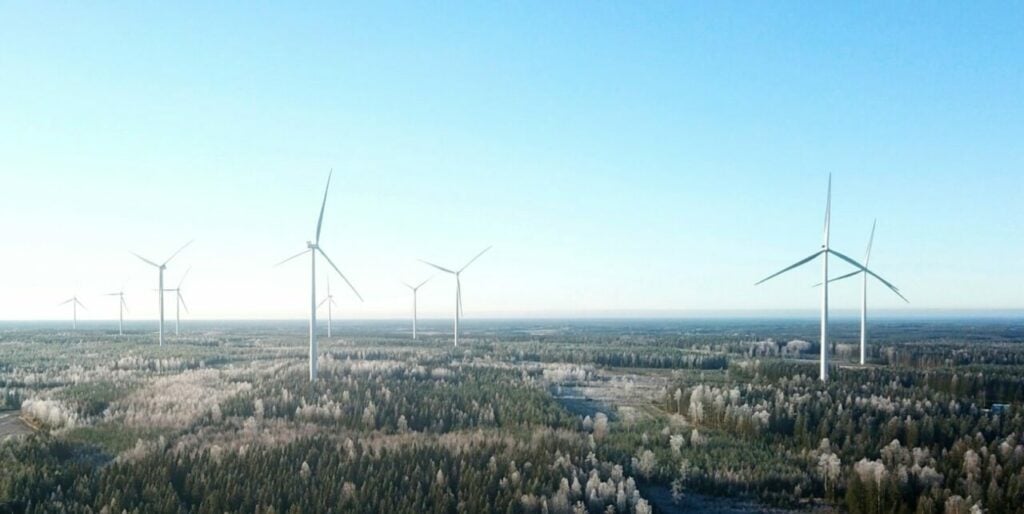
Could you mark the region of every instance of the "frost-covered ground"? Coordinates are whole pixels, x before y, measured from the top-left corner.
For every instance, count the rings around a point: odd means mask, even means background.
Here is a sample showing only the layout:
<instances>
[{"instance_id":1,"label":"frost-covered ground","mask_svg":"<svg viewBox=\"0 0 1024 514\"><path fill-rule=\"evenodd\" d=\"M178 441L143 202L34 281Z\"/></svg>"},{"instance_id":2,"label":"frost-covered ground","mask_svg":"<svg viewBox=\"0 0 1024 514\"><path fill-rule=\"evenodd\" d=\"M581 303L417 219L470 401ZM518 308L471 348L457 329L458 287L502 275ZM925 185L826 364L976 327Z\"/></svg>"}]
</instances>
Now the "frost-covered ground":
<instances>
[{"instance_id":1,"label":"frost-covered ground","mask_svg":"<svg viewBox=\"0 0 1024 514\"><path fill-rule=\"evenodd\" d=\"M31 430L28 425L21 420L19 415L19 411L8 411L4 412L0 412L0 441L6 440L9 437L13 437L29 433Z\"/></svg>"},{"instance_id":2,"label":"frost-covered ground","mask_svg":"<svg viewBox=\"0 0 1024 514\"><path fill-rule=\"evenodd\" d=\"M788 508L807 510L890 508L1013 511L1017 477L1024 477L1023 348L1018 328L999 325L969 331L973 344L961 344L961 326L902 325L874 332L883 343L872 349L868 367L841 361L854 358L850 343L838 344L833 382L817 381L813 327L766 327L764 336L735 330L705 331L651 327L541 329L511 326L467 334L457 350L443 332L429 334L414 343L402 329L361 327L321 341L320 381L309 384L305 331L257 327L196 331L158 346L152 333L134 333L124 337L100 331L0 330L0 456L0 512L28 494L57 489L75 492L66 505L120 512L126 497L141 511L176 504L213 511L319 510L288 495L304 486L316 489L319 500L404 511L441 501L456 511L475 508L519 512L647 512L652 504L663 512L775 512ZM176 482L134 482L144 488L123 497L116 494L132 476L176 476ZM241 476L256 482L273 479L274 488L235 491ZM413 482L377 483L375 472ZM413 487L421 496L390 495Z\"/></svg>"}]
</instances>

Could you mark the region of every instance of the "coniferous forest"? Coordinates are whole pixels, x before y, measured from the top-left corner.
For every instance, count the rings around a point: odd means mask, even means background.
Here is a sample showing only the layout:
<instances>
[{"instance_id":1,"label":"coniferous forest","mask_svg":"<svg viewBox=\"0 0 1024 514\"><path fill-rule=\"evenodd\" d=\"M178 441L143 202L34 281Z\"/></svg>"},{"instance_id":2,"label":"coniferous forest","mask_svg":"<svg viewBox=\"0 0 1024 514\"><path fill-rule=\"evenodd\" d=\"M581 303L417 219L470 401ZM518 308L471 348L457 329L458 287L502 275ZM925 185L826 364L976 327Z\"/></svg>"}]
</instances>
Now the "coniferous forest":
<instances>
[{"instance_id":1,"label":"coniferous forest","mask_svg":"<svg viewBox=\"0 0 1024 514\"><path fill-rule=\"evenodd\" d=\"M304 334L298 326L234 325L193 330L159 348L150 333L136 332L122 337L102 331L8 330L0 331L0 512L55 513L393 512L398 513L622 513L687 512L1011 513L1024 511L1024 332L1018 322L957 320L876 323L865 366L857 364L856 327L837 322L830 382L819 382L813 321L474 322L456 349L441 324L414 342L405 327L386 323L352 324L321 340L320 379L309 382Z\"/></svg>"}]
</instances>

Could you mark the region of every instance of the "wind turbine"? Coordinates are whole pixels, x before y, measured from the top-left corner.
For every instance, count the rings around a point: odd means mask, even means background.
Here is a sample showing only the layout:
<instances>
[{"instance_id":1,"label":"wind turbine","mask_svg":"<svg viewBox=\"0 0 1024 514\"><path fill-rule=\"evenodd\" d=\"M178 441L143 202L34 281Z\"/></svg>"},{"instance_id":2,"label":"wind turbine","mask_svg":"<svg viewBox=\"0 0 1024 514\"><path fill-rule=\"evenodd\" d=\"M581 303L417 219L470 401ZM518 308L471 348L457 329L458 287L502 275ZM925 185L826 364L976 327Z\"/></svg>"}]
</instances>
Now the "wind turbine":
<instances>
[{"instance_id":1,"label":"wind turbine","mask_svg":"<svg viewBox=\"0 0 1024 514\"><path fill-rule=\"evenodd\" d=\"M123 286L120 291L106 294L106 296L119 296L119 335L123 335L123 330L124 314L127 310L126 302L124 297Z\"/></svg>"},{"instance_id":2,"label":"wind turbine","mask_svg":"<svg viewBox=\"0 0 1024 514\"><path fill-rule=\"evenodd\" d=\"M159 343L162 347L163 342L164 330L164 272L168 263L186 247L190 245L194 240L185 244L175 252L160 265L136 253L130 252L143 261L157 268L159 272L158 292L159 314Z\"/></svg>"},{"instance_id":3,"label":"wind turbine","mask_svg":"<svg viewBox=\"0 0 1024 514\"><path fill-rule=\"evenodd\" d=\"M462 312L461 289L461 284L460 275L471 264L490 249L490 245L474 257L462 267L456 271L451 270L423 260L420 261L441 271L454 275L456 282L455 315L454 318L454 346L458 346L459 324L460 316Z\"/></svg>"},{"instance_id":4,"label":"wind turbine","mask_svg":"<svg viewBox=\"0 0 1024 514\"><path fill-rule=\"evenodd\" d=\"M331 178L333 170L329 173L317 224L315 240L306 242L307 249L274 265L278 266L307 253L311 255L310 321L309 326L310 341L309 348L309 361L310 381L315 381L317 377L318 365L318 352L316 328L316 310L317 306L316 289L316 256L318 252L341 277L362 302L362 297L354 287L322 249L319 245L323 217Z\"/></svg>"},{"instance_id":5,"label":"wind turbine","mask_svg":"<svg viewBox=\"0 0 1024 514\"><path fill-rule=\"evenodd\" d=\"M175 336L180 335L180 310L183 305L187 313L190 312L184 300L181 287L184 281L191 269L191 265L183 275L176 288L165 290L168 292L173 292L176 294L175 325Z\"/></svg>"},{"instance_id":6,"label":"wind turbine","mask_svg":"<svg viewBox=\"0 0 1024 514\"><path fill-rule=\"evenodd\" d=\"M80 306L84 309L86 308L79 300L76 295L71 298L57 305L65 305L71 303L73 307L73 330L77 330L77 307Z\"/></svg>"},{"instance_id":7,"label":"wind turbine","mask_svg":"<svg viewBox=\"0 0 1024 514\"><path fill-rule=\"evenodd\" d=\"M866 341L866 323L868 274L863 274L862 281L861 311L860 326L860 365L865 365ZM873 239L877 223L876 219L872 226L865 254L864 266L870 265L869 264L873 243ZM852 272L829 280L829 282L834 282L858 275L864 273L859 269ZM897 293L905 302L909 303L908 299Z\"/></svg>"},{"instance_id":8,"label":"wind turbine","mask_svg":"<svg viewBox=\"0 0 1024 514\"><path fill-rule=\"evenodd\" d=\"M895 286L851 258L829 247L831 192L831 173L828 180L828 187L824 228L823 244L819 250L805 258L759 281L754 285L758 285L779 275L809 262L820 256L822 257L822 284L820 354L820 381L825 382L828 378L828 281L828 258L831 254L852 265L862 272L869 274L880 281L902 298L903 297Z\"/></svg>"},{"instance_id":9,"label":"wind turbine","mask_svg":"<svg viewBox=\"0 0 1024 514\"><path fill-rule=\"evenodd\" d=\"M326 279L327 287L327 296L322 300L318 306L318 308L327 303L328 314L327 335L328 339L332 337L332 327L333 323L332 312L332 307L337 305L331 292L330 286L329 275Z\"/></svg>"},{"instance_id":10,"label":"wind turbine","mask_svg":"<svg viewBox=\"0 0 1024 514\"><path fill-rule=\"evenodd\" d=\"M402 282L405 286L411 290L413 295L413 339L416 340L417 338L417 295L418 289L422 287L425 283L429 282L430 278L429 278L415 286Z\"/></svg>"}]
</instances>

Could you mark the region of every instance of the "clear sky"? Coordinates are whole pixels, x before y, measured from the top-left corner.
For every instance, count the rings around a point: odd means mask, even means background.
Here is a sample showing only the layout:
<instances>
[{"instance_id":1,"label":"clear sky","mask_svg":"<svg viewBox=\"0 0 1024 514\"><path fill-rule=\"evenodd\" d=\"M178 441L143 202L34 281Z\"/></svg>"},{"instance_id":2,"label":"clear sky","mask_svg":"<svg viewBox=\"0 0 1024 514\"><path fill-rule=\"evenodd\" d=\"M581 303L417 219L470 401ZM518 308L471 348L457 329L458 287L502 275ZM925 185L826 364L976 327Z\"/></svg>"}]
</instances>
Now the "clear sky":
<instances>
[{"instance_id":1,"label":"clear sky","mask_svg":"<svg viewBox=\"0 0 1024 514\"><path fill-rule=\"evenodd\" d=\"M294 4L207 2L0 2L0 319L51 319L70 315L58 302L78 292L93 319L115 317L116 301L99 295L125 285L133 319L155 317L156 272L129 254L130 250L160 261L188 239L197 239L168 269L169 286L191 265L185 295L196 318L298 318L307 315L308 261L271 267L311 239L327 171L335 169L321 243L367 299L361 305L334 280L342 318L397 317L409 310L410 297L399 283L436 275L416 258L456 267L491 243L495 247L464 274L464 302L467 317L817 308L819 266L809 266L755 288L752 283L814 251L820 244L827 172L833 173L833 246L860 258L874 217L879 218L872 267L899 286L913 303L909 307L874 285L871 304L880 309L1003 309L1024 307L1024 11L1021 3L537 2ZM439 274L422 290L421 313L431 317L450 316L454 283ZM833 306L856 308L860 284L851 281L833 288Z\"/></svg>"}]
</instances>

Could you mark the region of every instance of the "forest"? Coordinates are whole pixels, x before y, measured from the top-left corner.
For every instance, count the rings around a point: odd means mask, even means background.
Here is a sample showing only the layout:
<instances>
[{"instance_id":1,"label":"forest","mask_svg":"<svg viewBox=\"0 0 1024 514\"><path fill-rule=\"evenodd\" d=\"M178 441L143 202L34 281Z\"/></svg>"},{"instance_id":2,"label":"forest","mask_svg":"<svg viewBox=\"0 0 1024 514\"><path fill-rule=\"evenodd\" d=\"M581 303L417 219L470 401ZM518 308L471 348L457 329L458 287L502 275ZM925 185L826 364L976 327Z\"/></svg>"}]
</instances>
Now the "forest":
<instances>
[{"instance_id":1,"label":"forest","mask_svg":"<svg viewBox=\"0 0 1024 514\"><path fill-rule=\"evenodd\" d=\"M814 324L800 320L472 323L457 349L443 330L429 331L416 342L402 326L363 324L335 328L336 337L321 339L320 380L308 381L306 338L299 327L233 326L188 332L160 348L151 333L7 328L0 333L0 512L37 513L391 512L604 513L699 512L723 505L722 512L1005 513L1024 512L1024 330L1019 322L943 320L877 323L864 367L854 363L856 330L852 323L837 323L831 381L818 381Z\"/></svg>"}]
</instances>

